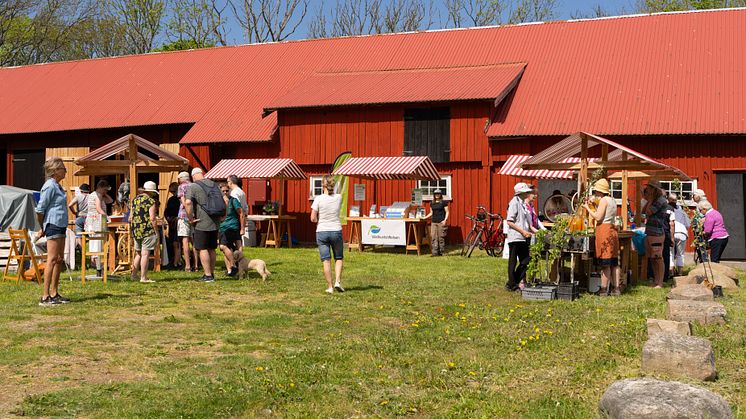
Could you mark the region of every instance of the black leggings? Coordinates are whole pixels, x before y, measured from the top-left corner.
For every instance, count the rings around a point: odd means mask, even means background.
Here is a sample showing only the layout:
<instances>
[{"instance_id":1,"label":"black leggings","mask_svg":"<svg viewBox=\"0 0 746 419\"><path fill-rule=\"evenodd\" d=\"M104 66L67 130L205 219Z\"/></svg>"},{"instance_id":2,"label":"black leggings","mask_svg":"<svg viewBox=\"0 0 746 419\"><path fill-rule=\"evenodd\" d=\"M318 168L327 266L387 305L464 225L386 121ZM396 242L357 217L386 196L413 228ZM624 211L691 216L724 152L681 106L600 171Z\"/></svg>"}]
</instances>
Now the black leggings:
<instances>
[{"instance_id":1,"label":"black leggings","mask_svg":"<svg viewBox=\"0 0 746 419\"><path fill-rule=\"evenodd\" d=\"M711 261L714 263L719 263L721 259L722 254L726 247L728 242L728 237L720 239L714 239L710 240L711 254Z\"/></svg>"},{"instance_id":2,"label":"black leggings","mask_svg":"<svg viewBox=\"0 0 746 419\"><path fill-rule=\"evenodd\" d=\"M505 287L512 288L517 288L521 280L525 280L526 271L530 258L529 248L530 244L530 239L526 239L525 241L517 242L512 242L508 244L509 248L508 275L508 281Z\"/></svg>"}]
</instances>

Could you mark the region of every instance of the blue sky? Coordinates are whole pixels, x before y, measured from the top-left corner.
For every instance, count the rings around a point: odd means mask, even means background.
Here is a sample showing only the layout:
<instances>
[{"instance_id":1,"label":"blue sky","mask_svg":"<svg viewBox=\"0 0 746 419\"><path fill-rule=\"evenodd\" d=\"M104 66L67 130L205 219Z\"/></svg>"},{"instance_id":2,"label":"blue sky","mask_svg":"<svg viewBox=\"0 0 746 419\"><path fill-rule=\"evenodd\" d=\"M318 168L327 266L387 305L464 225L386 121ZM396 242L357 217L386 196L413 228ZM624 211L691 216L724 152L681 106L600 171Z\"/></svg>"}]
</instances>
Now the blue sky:
<instances>
[{"instance_id":1,"label":"blue sky","mask_svg":"<svg viewBox=\"0 0 746 419\"><path fill-rule=\"evenodd\" d=\"M559 20L571 19L577 12L584 13L590 13L595 6L599 5L606 11L612 15L627 14L634 13L634 8L635 0L557 0L557 4L556 15L554 19ZM321 2L321 0L310 0L308 13L306 17L306 22L302 23L291 39L303 39L308 37L307 32L308 22L315 16ZM228 38L231 44L241 44L247 42L242 35L242 30L235 20L231 13L228 13L231 15L228 24ZM335 3L335 0L325 0L324 3L328 8ZM445 0L436 0L436 4L442 9ZM437 16L436 18L433 27L438 29L440 27Z\"/></svg>"}]
</instances>

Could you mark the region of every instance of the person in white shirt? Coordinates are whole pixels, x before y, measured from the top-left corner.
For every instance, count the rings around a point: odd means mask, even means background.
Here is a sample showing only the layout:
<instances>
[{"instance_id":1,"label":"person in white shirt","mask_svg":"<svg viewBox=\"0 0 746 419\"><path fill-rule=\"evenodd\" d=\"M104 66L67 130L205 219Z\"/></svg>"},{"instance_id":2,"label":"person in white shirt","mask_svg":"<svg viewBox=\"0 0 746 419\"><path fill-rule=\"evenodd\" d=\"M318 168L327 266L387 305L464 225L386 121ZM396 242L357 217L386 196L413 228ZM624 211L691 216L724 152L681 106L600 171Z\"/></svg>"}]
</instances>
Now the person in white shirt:
<instances>
[{"instance_id":1,"label":"person in white shirt","mask_svg":"<svg viewBox=\"0 0 746 419\"><path fill-rule=\"evenodd\" d=\"M248 205L246 195L241 187L241 180L235 175L230 175L227 179L227 184L230 190L230 196L237 199L241 205L242 209L240 217L240 228L239 232L241 237L245 234L246 222L246 217L248 214ZM242 250L242 239L239 239L236 243L238 252Z\"/></svg>"},{"instance_id":2,"label":"person in white shirt","mask_svg":"<svg viewBox=\"0 0 746 419\"><path fill-rule=\"evenodd\" d=\"M322 183L324 193L315 198L312 205L311 221L317 223L316 238L327 286L326 293L331 294L335 291L344 292L341 282L343 263L343 252L344 244L340 219L341 195L334 193L335 179L330 176L324 176ZM332 286L331 262L332 252L335 260L335 282Z\"/></svg>"}]
</instances>

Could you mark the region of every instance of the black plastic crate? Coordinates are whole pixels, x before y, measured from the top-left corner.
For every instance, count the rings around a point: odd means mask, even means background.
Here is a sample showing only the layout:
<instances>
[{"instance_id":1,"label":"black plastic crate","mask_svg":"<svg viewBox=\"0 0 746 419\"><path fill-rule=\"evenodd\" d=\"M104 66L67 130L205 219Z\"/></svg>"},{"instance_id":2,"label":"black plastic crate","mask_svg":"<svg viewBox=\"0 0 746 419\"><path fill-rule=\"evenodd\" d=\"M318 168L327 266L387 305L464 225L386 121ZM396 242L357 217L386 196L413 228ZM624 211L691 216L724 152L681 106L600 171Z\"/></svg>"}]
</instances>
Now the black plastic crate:
<instances>
[{"instance_id":1,"label":"black plastic crate","mask_svg":"<svg viewBox=\"0 0 746 419\"><path fill-rule=\"evenodd\" d=\"M564 300L572 301L579 298L580 294L580 290L577 281L572 283L560 283L557 288L557 299Z\"/></svg>"}]
</instances>

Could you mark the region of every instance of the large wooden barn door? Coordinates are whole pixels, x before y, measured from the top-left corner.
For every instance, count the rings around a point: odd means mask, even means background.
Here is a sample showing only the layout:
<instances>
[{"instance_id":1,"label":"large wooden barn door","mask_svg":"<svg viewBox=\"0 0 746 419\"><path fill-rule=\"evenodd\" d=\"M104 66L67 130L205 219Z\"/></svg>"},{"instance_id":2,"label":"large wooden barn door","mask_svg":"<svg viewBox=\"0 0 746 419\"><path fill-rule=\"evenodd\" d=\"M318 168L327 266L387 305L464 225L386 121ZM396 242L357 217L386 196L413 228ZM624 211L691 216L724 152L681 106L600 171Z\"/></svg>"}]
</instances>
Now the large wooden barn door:
<instances>
[{"instance_id":1,"label":"large wooden barn door","mask_svg":"<svg viewBox=\"0 0 746 419\"><path fill-rule=\"evenodd\" d=\"M742 173L717 173L716 177L717 193L717 209L722 214L729 236L728 244L722 256L723 259L746 259L746 188L745 175Z\"/></svg>"},{"instance_id":2,"label":"large wooden barn door","mask_svg":"<svg viewBox=\"0 0 746 419\"><path fill-rule=\"evenodd\" d=\"M90 185L91 181L90 176L75 176L74 173L81 168L73 162L77 159L89 153L90 147L69 147L67 148L46 148L46 158L55 156L60 157L63 161L67 170L66 177L60 182L67 194L68 202L71 201L75 194L75 188L79 187L82 183L88 183L92 190L96 185ZM68 215L74 219L72 214Z\"/></svg>"}]
</instances>

